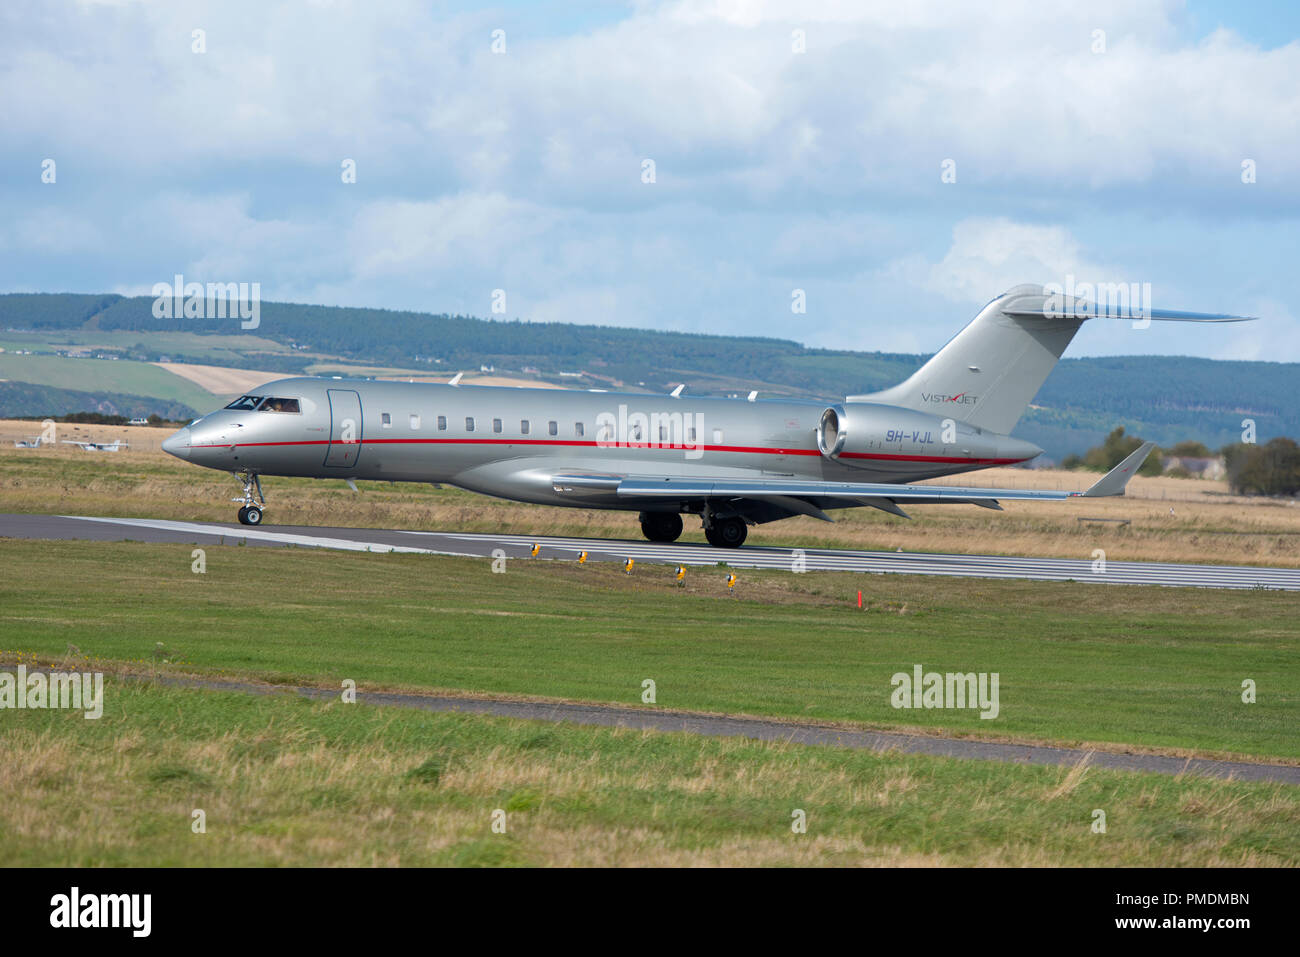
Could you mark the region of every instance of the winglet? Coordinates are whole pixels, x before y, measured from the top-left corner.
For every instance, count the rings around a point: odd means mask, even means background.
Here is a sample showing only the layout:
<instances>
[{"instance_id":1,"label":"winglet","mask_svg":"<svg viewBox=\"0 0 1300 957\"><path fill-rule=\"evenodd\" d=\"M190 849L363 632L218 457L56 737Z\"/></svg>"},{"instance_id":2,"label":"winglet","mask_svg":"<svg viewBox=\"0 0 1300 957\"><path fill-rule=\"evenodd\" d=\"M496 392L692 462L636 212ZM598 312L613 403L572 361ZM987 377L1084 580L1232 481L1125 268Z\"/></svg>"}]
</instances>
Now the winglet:
<instances>
[{"instance_id":1,"label":"winglet","mask_svg":"<svg viewBox=\"0 0 1300 957\"><path fill-rule=\"evenodd\" d=\"M1149 441L1144 443L1085 492L1081 494L1085 497L1093 497L1123 495L1128 481L1138 470L1155 447L1155 443Z\"/></svg>"}]
</instances>

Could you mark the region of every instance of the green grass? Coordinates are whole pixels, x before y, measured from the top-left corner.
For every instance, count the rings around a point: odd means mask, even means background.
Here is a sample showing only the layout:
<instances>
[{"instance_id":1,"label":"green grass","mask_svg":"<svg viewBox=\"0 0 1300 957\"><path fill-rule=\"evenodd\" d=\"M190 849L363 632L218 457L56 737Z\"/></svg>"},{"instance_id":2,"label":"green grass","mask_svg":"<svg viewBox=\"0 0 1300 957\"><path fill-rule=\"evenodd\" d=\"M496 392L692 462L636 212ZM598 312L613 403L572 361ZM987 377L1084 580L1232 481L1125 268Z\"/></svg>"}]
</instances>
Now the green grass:
<instances>
[{"instance_id":1,"label":"green grass","mask_svg":"<svg viewBox=\"0 0 1300 957\"><path fill-rule=\"evenodd\" d=\"M631 577L616 566L518 560L494 575L487 560L237 547L208 547L206 574L191 572L191 545L6 541L0 544L0 652L33 654L58 662L72 645L94 662L135 662L153 668L156 643L163 642L173 670L335 686L350 677L362 688L442 689L639 704L644 678L657 682L657 707L766 715L1019 739L1123 744L1170 750L1300 759L1300 650L1294 594L814 573L740 572L739 598L725 597L725 568L691 570L684 591L671 585L671 567L639 565ZM1001 714L990 722L971 710L896 710L890 706L891 676L918 663L930 671L999 672ZM1244 679L1257 682L1258 703L1241 703ZM869 608L853 607L859 587Z\"/></svg>"},{"instance_id":2,"label":"green grass","mask_svg":"<svg viewBox=\"0 0 1300 957\"><path fill-rule=\"evenodd\" d=\"M1295 866L1300 860L1300 790L1290 786L1112 772L1094 768L1051 768L521 721L188 689L109 680L103 718L88 722L78 712L0 712L0 866L511 865L854 865ZM790 828L796 808L806 814L807 833ZM1106 833L1091 830L1097 809L1106 812ZM195 809L205 812L205 833L192 832ZM496 810L505 811L506 833L492 832Z\"/></svg>"},{"instance_id":3,"label":"green grass","mask_svg":"<svg viewBox=\"0 0 1300 957\"><path fill-rule=\"evenodd\" d=\"M287 345L248 333L217 335L178 332L127 330L106 330L79 328L68 330L44 330L28 333L0 332L0 347L8 349L27 349L47 351L65 350L69 348L133 350L140 346L142 352L163 354L170 353L208 361L216 365L242 366L248 353L294 354L294 350Z\"/></svg>"},{"instance_id":4,"label":"green grass","mask_svg":"<svg viewBox=\"0 0 1300 957\"><path fill-rule=\"evenodd\" d=\"M157 398L183 403L193 408L207 410L217 403L216 396L186 379L150 363L127 360L118 361L33 355L22 356L0 353L0 378L61 388L88 391L102 390Z\"/></svg>"}]
</instances>

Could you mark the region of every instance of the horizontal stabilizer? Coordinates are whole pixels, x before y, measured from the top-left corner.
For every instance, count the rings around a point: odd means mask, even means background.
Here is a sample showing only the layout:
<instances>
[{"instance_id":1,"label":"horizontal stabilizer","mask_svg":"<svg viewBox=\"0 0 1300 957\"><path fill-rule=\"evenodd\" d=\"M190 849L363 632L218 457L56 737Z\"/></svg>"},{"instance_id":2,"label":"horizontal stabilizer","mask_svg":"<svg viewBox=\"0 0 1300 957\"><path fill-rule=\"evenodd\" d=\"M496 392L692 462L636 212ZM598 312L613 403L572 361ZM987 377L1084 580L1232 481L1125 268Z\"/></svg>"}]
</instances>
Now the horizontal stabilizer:
<instances>
[{"instance_id":1,"label":"horizontal stabilizer","mask_svg":"<svg viewBox=\"0 0 1300 957\"><path fill-rule=\"evenodd\" d=\"M1201 313L1176 310L1100 305L1080 300L1070 300L1057 307L1046 304L1041 308L1033 309L1018 308L1002 310L1004 315L1020 319L1039 319L1072 318L1079 319L1104 318L1139 321L1146 319L1162 321L1213 322L1232 322L1255 321L1258 317L1232 315L1221 313Z\"/></svg>"}]
</instances>

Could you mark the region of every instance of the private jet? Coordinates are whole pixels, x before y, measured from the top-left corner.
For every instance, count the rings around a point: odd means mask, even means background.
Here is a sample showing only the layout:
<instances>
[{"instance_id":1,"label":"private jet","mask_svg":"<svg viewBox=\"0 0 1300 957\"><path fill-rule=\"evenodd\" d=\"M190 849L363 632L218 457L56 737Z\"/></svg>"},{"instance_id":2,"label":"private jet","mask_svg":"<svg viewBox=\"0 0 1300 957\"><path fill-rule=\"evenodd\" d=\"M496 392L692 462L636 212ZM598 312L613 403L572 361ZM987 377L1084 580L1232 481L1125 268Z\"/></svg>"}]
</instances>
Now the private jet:
<instances>
[{"instance_id":1,"label":"private jet","mask_svg":"<svg viewBox=\"0 0 1300 957\"><path fill-rule=\"evenodd\" d=\"M717 548L742 546L749 526L801 515L828 521L837 508L872 507L907 519L904 506L960 503L998 510L1002 500L1048 500L1119 495L1154 446L1147 442L1089 488L1078 492L922 485L923 480L1030 461L1043 450L1010 434L1083 322L1098 318L1233 322L1253 317L1155 310L1110 309L1036 285L1021 285L990 301L972 321L906 381L886 389L833 401L686 397L680 385L670 395L460 385L460 375L444 384L310 377L277 380L193 422L164 440L163 450L199 466L232 472L242 485L238 521L249 526L263 522L262 475L344 479L353 490L360 479L445 484L500 498L538 504L638 512L643 535L652 542L674 542L683 532L682 514L700 517L706 539Z\"/></svg>"}]
</instances>

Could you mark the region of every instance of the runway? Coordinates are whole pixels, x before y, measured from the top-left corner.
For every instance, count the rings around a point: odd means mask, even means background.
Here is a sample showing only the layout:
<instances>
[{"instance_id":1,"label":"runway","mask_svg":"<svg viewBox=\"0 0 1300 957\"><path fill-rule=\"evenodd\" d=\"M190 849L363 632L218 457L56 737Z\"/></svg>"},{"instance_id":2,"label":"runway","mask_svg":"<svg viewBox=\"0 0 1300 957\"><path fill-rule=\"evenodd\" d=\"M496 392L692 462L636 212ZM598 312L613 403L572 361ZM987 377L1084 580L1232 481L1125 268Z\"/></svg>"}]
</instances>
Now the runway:
<instances>
[{"instance_id":1,"label":"runway","mask_svg":"<svg viewBox=\"0 0 1300 957\"><path fill-rule=\"evenodd\" d=\"M644 541L346 528L278 526L245 527L237 524L190 522L156 519L0 514L0 537L60 540L138 541L205 545L294 546L363 551L490 557L498 550L509 558L528 559L532 544L540 544L539 560L573 561L585 550L589 561L624 561L630 557L641 563L712 565L724 562L730 567L939 576L1196 587L1300 591L1300 569L1165 563L1107 561L1102 572L1090 558L1071 559L788 548L749 546L738 549L718 549L695 543L656 544Z\"/></svg>"}]
</instances>

